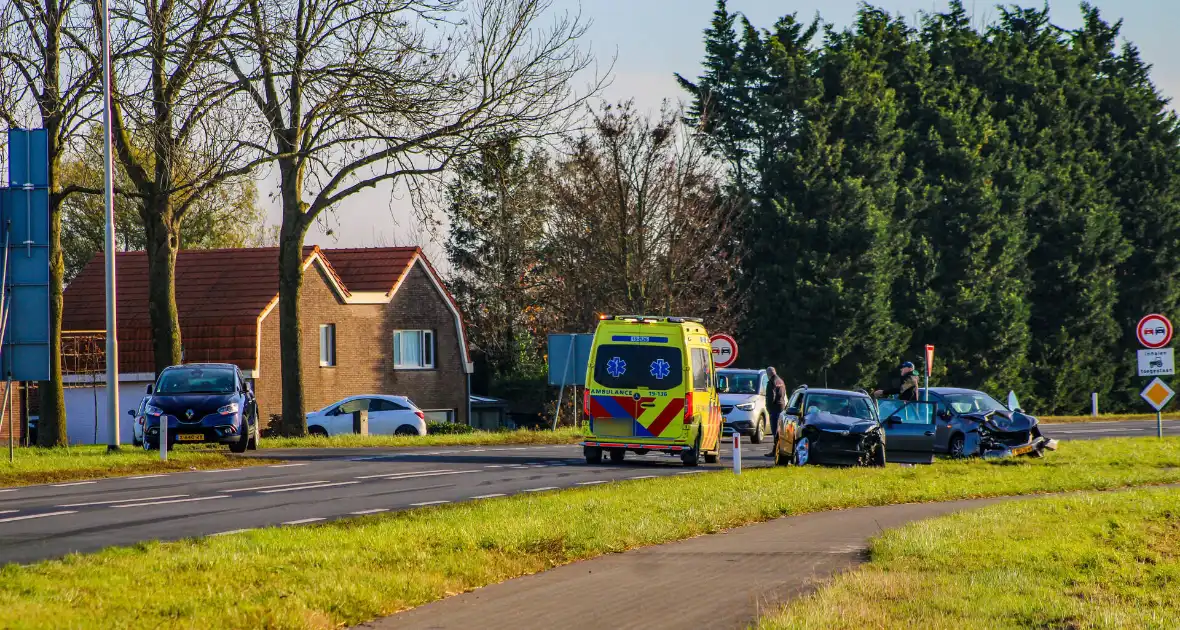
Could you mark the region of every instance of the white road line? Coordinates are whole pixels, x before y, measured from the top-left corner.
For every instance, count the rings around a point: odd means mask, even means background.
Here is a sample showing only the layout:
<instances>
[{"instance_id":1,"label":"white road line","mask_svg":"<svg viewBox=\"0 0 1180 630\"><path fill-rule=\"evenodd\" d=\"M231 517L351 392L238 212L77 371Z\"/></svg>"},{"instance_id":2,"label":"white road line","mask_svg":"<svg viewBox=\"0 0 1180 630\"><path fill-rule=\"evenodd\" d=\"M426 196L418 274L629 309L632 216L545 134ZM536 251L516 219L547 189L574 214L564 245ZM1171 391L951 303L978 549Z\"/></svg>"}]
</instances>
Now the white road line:
<instances>
[{"instance_id":1,"label":"white road line","mask_svg":"<svg viewBox=\"0 0 1180 630\"><path fill-rule=\"evenodd\" d=\"M93 484L98 483L95 481L82 481L78 482L67 483L57 484L53 484L52 487L69 487L76 486Z\"/></svg>"},{"instance_id":2,"label":"white road line","mask_svg":"<svg viewBox=\"0 0 1180 630\"><path fill-rule=\"evenodd\" d=\"M223 536L243 533L253 531L253 528L246 528L244 529L239 529L231 530L210 534L209 533L209 537Z\"/></svg>"},{"instance_id":3,"label":"white road line","mask_svg":"<svg viewBox=\"0 0 1180 630\"><path fill-rule=\"evenodd\" d=\"M632 480L653 479L657 477L654 475L647 475L645 476L638 476L630 477L627 479Z\"/></svg>"},{"instance_id":4,"label":"white road line","mask_svg":"<svg viewBox=\"0 0 1180 630\"><path fill-rule=\"evenodd\" d=\"M489 449L484 449L480 448L482 449L472 449L464 452L473 453L480 452L484 452L488 450Z\"/></svg>"},{"instance_id":5,"label":"white road line","mask_svg":"<svg viewBox=\"0 0 1180 630\"><path fill-rule=\"evenodd\" d=\"M678 475L685 475L698 474L706 471L698 470L694 470L692 471L685 471L675 473Z\"/></svg>"},{"instance_id":6,"label":"white road line","mask_svg":"<svg viewBox=\"0 0 1180 630\"><path fill-rule=\"evenodd\" d=\"M484 471L478 470L460 470L458 471L443 471L424 474L415 474L411 475L407 474L397 475L382 475L362 477L356 479L371 479L375 478L390 481L395 481L415 479L438 476L465 474L480 473Z\"/></svg>"},{"instance_id":7,"label":"white road line","mask_svg":"<svg viewBox=\"0 0 1180 630\"><path fill-rule=\"evenodd\" d=\"M514 469L527 469L531 467L527 465L511 465L513 466L509 466L509 468Z\"/></svg>"},{"instance_id":8,"label":"white road line","mask_svg":"<svg viewBox=\"0 0 1180 630\"><path fill-rule=\"evenodd\" d=\"M168 476L167 474L153 474L149 475L145 475L124 478L127 480L138 480L143 479L156 478Z\"/></svg>"},{"instance_id":9,"label":"white road line","mask_svg":"<svg viewBox=\"0 0 1180 630\"><path fill-rule=\"evenodd\" d=\"M213 496L189 498L139 503L110 505L113 508L121 508L138 507L159 505L201 501L226 498L230 498L230 495L217 495Z\"/></svg>"},{"instance_id":10,"label":"white road line","mask_svg":"<svg viewBox=\"0 0 1180 630\"><path fill-rule=\"evenodd\" d=\"M350 512L351 515L364 515L380 513L389 511L389 508L378 508L374 509Z\"/></svg>"},{"instance_id":11,"label":"white road line","mask_svg":"<svg viewBox=\"0 0 1180 630\"><path fill-rule=\"evenodd\" d=\"M184 494L172 495L118 500L100 501L82 503L66 504L59 505L56 507L82 507L100 505L106 505L124 503L141 502L188 497L190 495Z\"/></svg>"},{"instance_id":12,"label":"white road line","mask_svg":"<svg viewBox=\"0 0 1180 630\"><path fill-rule=\"evenodd\" d=\"M439 470L416 471L412 471L396 473L388 473L355 477L357 479L363 479L384 478L396 476L402 476L428 474L448 472L452 471L454 469L437 469Z\"/></svg>"},{"instance_id":13,"label":"white road line","mask_svg":"<svg viewBox=\"0 0 1180 630\"><path fill-rule=\"evenodd\" d=\"M259 494L267 494L293 491L316 490L323 488L351 485L360 483L356 481L346 481L348 482L325 483L317 485L283 488L271 490L260 491Z\"/></svg>"},{"instance_id":14,"label":"white road line","mask_svg":"<svg viewBox=\"0 0 1180 630\"><path fill-rule=\"evenodd\" d=\"M291 526L323 521L327 519L323 518L305 518L307 519L302 519L285 522L281 523L281 525L286 525Z\"/></svg>"},{"instance_id":15,"label":"white road line","mask_svg":"<svg viewBox=\"0 0 1180 630\"><path fill-rule=\"evenodd\" d=\"M504 465L488 465L484 467L490 469L504 468Z\"/></svg>"},{"instance_id":16,"label":"white road line","mask_svg":"<svg viewBox=\"0 0 1180 630\"><path fill-rule=\"evenodd\" d=\"M530 492L528 493L540 492L559 489L556 487L542 487L540 488L526 489L522 492Z\"/></svg>"},{"instance_id":17,"label":"white road line","mask_svg":"<svg viewBox=\"0 0 1180 630\"><path fill-rule=\"evenodd\" d=\"M270 465L269 468L279 468L296 467L308 465L305 463L287 463L289 464Z\"/></svg>"},{"instance_id":18,"label":"white road line","mask_svg":"<svg viewBox=\"0 0 1180 630\"><path fill-rule=\"evenodd\" d=\"M0 523L4 523L21 521L42 518L63 515L67 515L76 513L76 511L57 511L59 512L54 512L39 514L11 517L0 519Z\"/></svg>"},{"instance_id":19,"label":"white road line","mask_svg":"<svg viewBox=\"0 0 1180 630\"><path fill-rule=\"evenodd\" d=\"M198 472L211 473L218 473L240 471L242 468L231 468L229 469L222 469L204 470Z\"/></svg>"},{"instance_id":20,"label":"white road line","mask_svg":"<svg viewBox=\"0 0 1180 630\"><path fill-rule=\"evenodd\" d=\"M12 488L14 489L0 489L0 493L14 492L18 489Z\"/></svg>"},{"instance_id":21,"label":"white road line","mask_svg":"<svg viewBox=\"0 0 1180 630\"><path fill-rule=\"evenodd\" d=\"M450 501L442 500L434 501L422 502L410 504L411 507L420 507L438 505L450 503Z\"/></svg>"},{"instance_id":22,"label":"white road line","mask_svg":"<svg viewBox=\"0 0 1180 630\"><path fill-rule=\"evenodd\" d=\"M609 483L609 480L597 480L593 481L578 482L576 485L583 486L595 485L600 484Z\"/></svg>"},{"instance_id":23,"label":"white road line","mask_svg":"<svg viewBox=\"0 0 1180 630\"><path fill-rule=\"evenodd\" d=\"M318 484L329 483L329 480L318 480L316 481L311 481L294 483L280 484L264 486L243 488L219 489L218 492L224 492L228 493L239 492L266 490L299 486L316 485Z\"/></svg>"},{"instance_id":24,"label":"white road line","mask_svg":"<svg viewBox=\"0 0 1180 630\"><path fill-rule=\"evenodd\" d=\"M507 496L508 495L497 493L482 495L471 497L472 500L477 500L495 498Z\"/></svg>"},{"instance_id":25,"label":"white road line","mask_svg":"<svg viewBox=\"0 0 1180 630\"><path fill-rule=\"evenodd\" d=\"M19 510L0 510L0 514L8 514L17 512Z\"/></svg>"}]
</instances>

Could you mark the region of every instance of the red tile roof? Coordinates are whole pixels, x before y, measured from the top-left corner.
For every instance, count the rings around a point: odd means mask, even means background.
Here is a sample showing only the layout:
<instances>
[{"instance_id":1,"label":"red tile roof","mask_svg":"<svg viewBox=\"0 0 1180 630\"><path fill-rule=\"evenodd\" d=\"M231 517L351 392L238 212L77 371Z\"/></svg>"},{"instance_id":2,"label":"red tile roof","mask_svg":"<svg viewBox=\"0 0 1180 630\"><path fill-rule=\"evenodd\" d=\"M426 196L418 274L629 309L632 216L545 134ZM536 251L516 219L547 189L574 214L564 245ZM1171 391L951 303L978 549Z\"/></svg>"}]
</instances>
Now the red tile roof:
<instances>
[{"instance_id":1,"label":"red tile roof","mask_svg":"<svg viewBox=\"0 0 1180 630\"><path fill-rule=\"evenodd\" d=\"M230 362L246 370L256 369L258 320L279 294L278 249L274 247L212 250L183 250L177 257L175 291L186 362ZM148 260L145 252L120 252L116 259L118 296L117 301L121 372L146 373L155 371L148 303ZM389 296L422 251L418 248L321 249L310 245L303 250L305 265L310 264L315 254L345 299L353 292L381 292ZM69 285L64 294L63 331L105 331L105 283L102 253L98 254ZM435 273L423 256L428 269Z\"/></svg>"}]
</instances>

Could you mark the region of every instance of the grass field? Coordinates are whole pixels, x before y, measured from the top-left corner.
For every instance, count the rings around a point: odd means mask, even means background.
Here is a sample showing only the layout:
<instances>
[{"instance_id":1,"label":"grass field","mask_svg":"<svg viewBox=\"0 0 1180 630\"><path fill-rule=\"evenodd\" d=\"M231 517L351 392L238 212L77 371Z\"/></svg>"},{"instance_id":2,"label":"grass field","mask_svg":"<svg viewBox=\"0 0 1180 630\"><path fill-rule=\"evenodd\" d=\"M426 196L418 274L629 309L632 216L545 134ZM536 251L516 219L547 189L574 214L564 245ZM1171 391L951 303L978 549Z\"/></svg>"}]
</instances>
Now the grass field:
<instances>
[{"instance_id":1,"label":"grass field","mask_svg":"<svg viewBox=\"0 0 1180 630\"><path fill-rule=\"evenodd\" d=\"M65 448L21 448L14 451L15 463L8 463L6 452L0 459L0 487L52 483L108 477L199 469L208 469L274 463L268 460L231 458L226 450L216 450L179 447L170 452L167 462L160 462L158 451L146 452L140 447L123 446L117 453L107 453L106 445L85 445Z\"/></svg>"},{"instance_id":2,"label":"grass field","mask_svg":"<svg viewBox=\"0 0 1180 630\"><path fill-rule=\"evenodd\" d=\"M425 436L399 436L381 435L377 436L343 435L330 437L262 438L259 445L261 449L284 448L334 448L440 446L519 444L565 444L577 442L584 437L581 429L562 428L555 431L539 431L523 430L494 432L480 431L464 434L429 434Z\"/></svg>"},{"instance_id":3,"label":"grass field","mask_svg":"<svg viewBox=\"0 0 1180 630\"><path fill-rule=\"evenodd\" d=\"M929 467L872 469L780 468L662 478L394 513L302 528L272 528L231 536L167 543L151 543L31 565L0 567L0 627L41 628L330 628L356 623L453 594L580 559L689 537L779 516L846 507L1074 490L1089 490L1180 481L1180 439L1135 438L1069 442L1043 460L944 461ZM145 597L143 585L168 585Z\"/></svg>"},{"instance_id":4,"label":"grass field","mask_svg":"<svg viewBox=\"0 0 1180 630\"><path fill-rule=\"evenodd\" d=\"M831 585L761 620L761 630L812 628L860 630L865 628L982 629L1010 628L1079 630L1092 628L1175 629L1180 619L1180 490L1160 489L1103 495L1089 494L1067 498L1008 503L915 524L885 533L872 545L872 561L859 570L837 577Z\"/></svg>"}]
</instances>

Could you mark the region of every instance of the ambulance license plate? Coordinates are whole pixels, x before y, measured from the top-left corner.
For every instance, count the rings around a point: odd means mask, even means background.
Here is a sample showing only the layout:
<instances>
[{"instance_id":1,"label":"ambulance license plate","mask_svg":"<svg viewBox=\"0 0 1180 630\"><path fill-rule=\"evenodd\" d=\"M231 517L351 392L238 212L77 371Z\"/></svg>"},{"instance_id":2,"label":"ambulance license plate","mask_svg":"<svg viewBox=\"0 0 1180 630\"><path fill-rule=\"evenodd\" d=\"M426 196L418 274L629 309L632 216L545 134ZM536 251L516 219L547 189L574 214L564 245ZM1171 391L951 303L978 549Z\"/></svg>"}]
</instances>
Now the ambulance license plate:
<instances>
[{"instance_id":1,"label":"ambulance license plate","mask_svg":"<svg viewBox=\"0 0 1180 630\"><path fill-rule=\"evenodd\" d=\"M1017 456L1027 454L1033 450L1033 445L1027 445L1013 449L1012 450L1012 455Z\"/></svg>"},{"instance_id":2,"label":"ambulance license plate","mask_svg":"<svg viewBox=\"0 0 1180 630\"><path fill-rule=\"evenodd\" d=\"M204 434L179 434L176 439L180 442L200 442L205 440Z\"/></svg>"}]
</instances>

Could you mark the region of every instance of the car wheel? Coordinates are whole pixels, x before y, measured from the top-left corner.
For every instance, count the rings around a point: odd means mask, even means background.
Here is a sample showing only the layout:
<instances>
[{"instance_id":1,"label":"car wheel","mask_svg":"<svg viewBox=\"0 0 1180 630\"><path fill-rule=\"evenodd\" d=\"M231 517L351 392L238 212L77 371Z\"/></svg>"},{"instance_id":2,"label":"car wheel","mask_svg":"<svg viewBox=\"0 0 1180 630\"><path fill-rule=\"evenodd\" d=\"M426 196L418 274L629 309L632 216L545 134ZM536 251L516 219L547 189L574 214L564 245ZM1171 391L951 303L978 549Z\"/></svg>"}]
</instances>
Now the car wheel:
<instances>
[{"instance_id":1,"label":"car wheel","mask_svg":"<svg viewBox=\"0 0 1180 630\"><path fill-rule=\"evenodd\" d=\"M753 433L750 440L752 444L761 444L764 436L764 430L763 425L765 424L766 418L764 417L760 417L757 422Z\"/></svg>"},{"instance_id":2,"label":"car wheel","mask_svg":"<svg viewBox=\"0 0 1180 630\"><path fill-rule=\"evenodd\" d=\"M874 467L882 468L886 466L886 447L884 442L878 442L874 449L871 460L871 466Z\"/></svg>"},{"instance_id":3,"label":"car wheel","mask_svg":"<svg viewBox=\"0 0 1180 630\"><path fill-rule=\"evenodd\" d=\"M245 453L248 449L251 438L249 431L243 431L239 440L230 444L230 449L232 453L238 454Z\"/></svg>"},{"instance_id":4,"label":"car wheel","mask_svg":"<svg viewBox=\"0 0 1180 630\"><path fill-rule=\"evenodd\" d=\"M688 449L681 451L681 458L684 465L688 467L694 467L699 466L701 437L699 432L695 445L692 449Z\"/></svg>"},{"instance_id":5,"label":"car wheel","mask_svg":"<svg viewBox=\"0 0 1180 630\"><path fill-rule=\"evenodd\" d=\"M158 445L154 446L146 440L141 441L141 445L145 451L150 451L158 449Z\"/></svg>"},{"instance_id":6,"label":"car wheel","mask_svg":"<svg viewBox=\"0 0 1180 630\"><path fill-rule=\"evenodd\" d=\"M809 462L810 456L810 444L809 439L805 437L801 437L796 443L793 454L793 464L799 466L805 465Z\"/></svg>"},{"instance_id":7,"label":"car wheel","mask_svg":"<svg viewBox=\"0 0 1180 630\"><path fill-rule=\"evenodd\" d=\"M961 434L955 434L952 437L948 445L948 453L951 458L960 459L965 457L965 437Z\"/></svg>"},{"instance_id":8,"label":"car wheel","mask_svg":"<svg viewBox=\"0 0 1180 630\"><path fill-rule=\"evenodd\" d=\"M313 437L320 437L325 438L329 437L328 432L323 427L319 426L313 426L308 428L308 434Z\"/></svg>"},{"instance_id":9,"label":"car wheel","mask_svg":"<svg viewBox=\"0 0 1180 630\"><path fill-rule=\"evenodd\" d=\"M259 447L260 429L256 423L250 439L248 443L247 449L250 450L257 451Z\"/></svg>"},{"instance_id":10,"label":"car wheel","mask_svg":"<svg viewBox=\"0 0 1180 630\"><path fill-rule=\"evenodd\" d=\"M610 459L612 463L621 463L624 461L626 452L624 449L610 449L609 454Z\"/></svg>"},{"instance_id":11,"label":"car wheel","mask_svg":"<svg viewBox=\"0 0 1180 630\"><path fill-rule=\"evenodd\" d=\"M602 461L602 457L603 453L601 448L588 446L584 448L584 454L587 464L600 464Z\"/></svg>"},{"instance_id":12,"label":"car wheel","mask_svg":"<svg viewBox=\"0 0 1180 630\"><path fill-rule=\"evenodd\" d=\"M400 425L395 431L394 435L403 436L419 436L418 430L414 427L410 425Z\"/></svg>"},{"instance_id":13,"label":"car wheel","mask_svg":"<svg viewBox=\"0 0 1180 630\"><path fill-rule=\"evenodd\" d=\"M704 455L704 462L707 464L715 464L719 462L719 452L711 452L713 453L706 452Z\"/></svg>"}]
</instances>

